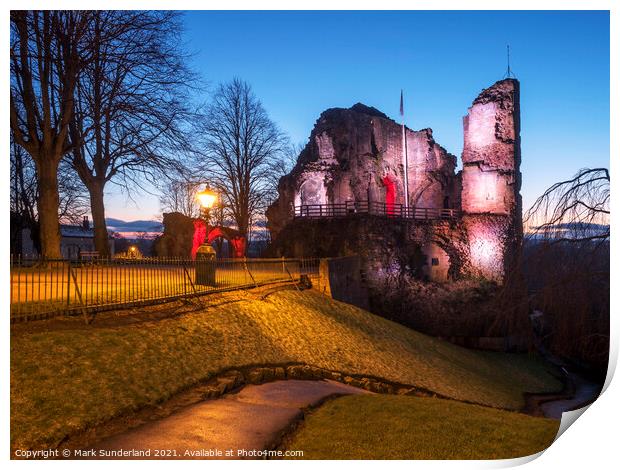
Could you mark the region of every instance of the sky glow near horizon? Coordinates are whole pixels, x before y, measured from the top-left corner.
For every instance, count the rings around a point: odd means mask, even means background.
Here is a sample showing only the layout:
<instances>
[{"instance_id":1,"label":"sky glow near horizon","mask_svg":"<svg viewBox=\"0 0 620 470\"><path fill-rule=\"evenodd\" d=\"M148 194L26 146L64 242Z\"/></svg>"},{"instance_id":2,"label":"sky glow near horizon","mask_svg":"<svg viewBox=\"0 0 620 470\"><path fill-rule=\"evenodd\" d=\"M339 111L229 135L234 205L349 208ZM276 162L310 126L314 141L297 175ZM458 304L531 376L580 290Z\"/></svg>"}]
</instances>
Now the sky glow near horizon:
<instances>
[{"instance_id":1,"label":"sky glow near horizon","mask_svg":"<svg viewBox=\"0 0 620 470\"><path fill-rule=\"evenodd\" d=\"M521 83L522 193L526 210L549 185L571 176L584 167L609 167L609 16L607 12L552 11L548 12L431 12L186 12L184 42L193 54L192 65L211 90L220 82L237 77L249 82L271 117L289 136L292 142L305 144L320 112L333 107L349 107L358 102L377 108L392 118L399 120L400 89L404 90L406 124L413 129L432 128L435 140L460 160L463 143L462 118L479 92L503 77L506 69L506 43L511 46L511 68ZM106 193L106 216L125 220L154 219L161 215L157 195L132 193L133 203L111 185ZM208 96L196 96L196 101L204 102Z\"/></svg>"}]
</instances>

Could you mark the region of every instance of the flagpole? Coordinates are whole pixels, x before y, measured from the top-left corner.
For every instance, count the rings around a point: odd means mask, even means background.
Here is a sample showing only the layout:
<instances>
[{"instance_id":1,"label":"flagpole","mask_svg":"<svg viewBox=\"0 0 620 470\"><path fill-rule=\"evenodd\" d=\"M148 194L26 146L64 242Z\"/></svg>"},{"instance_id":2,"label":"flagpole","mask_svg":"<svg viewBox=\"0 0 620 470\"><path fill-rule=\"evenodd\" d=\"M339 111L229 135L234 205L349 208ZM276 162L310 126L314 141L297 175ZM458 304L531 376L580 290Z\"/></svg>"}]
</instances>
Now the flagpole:
<instances>
[{"instance_id":1,"label":"flagpole","mask_svg":"<svg viewBox=\"0 0 620 470\"><path fill-rule=\"evenodd\" d=\"M400 109L402 128L402 140L403 156L402 154L404 173L404 184L405 206L406 214L408 214L409 200L408 175L408 163L407 146L405 126L404 113L404 109L403 92L401 88L401 94Z\"/></svg>"}]
</instances>

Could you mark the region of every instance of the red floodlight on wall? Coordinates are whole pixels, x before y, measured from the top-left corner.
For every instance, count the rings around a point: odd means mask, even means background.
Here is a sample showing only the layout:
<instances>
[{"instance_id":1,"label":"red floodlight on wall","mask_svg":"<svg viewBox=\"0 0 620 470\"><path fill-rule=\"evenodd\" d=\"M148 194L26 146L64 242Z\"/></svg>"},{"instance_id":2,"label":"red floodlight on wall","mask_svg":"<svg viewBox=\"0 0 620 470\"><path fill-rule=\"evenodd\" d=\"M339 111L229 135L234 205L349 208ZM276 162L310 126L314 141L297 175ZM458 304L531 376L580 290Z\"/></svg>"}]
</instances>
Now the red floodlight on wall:
<instances>
[{"instance_id":1,"label":"red floodlight on wall","mask_svg":"<svg viewBox=\"0 0 620 470\"><path fill-rule=\"evenodd\" d=\"M382 181L386 189L386 194L385 198L386 210L387 215L394 215L395 213L396 186L394 180L388 175L383 177Z\"/></svg>"}]
</instances>

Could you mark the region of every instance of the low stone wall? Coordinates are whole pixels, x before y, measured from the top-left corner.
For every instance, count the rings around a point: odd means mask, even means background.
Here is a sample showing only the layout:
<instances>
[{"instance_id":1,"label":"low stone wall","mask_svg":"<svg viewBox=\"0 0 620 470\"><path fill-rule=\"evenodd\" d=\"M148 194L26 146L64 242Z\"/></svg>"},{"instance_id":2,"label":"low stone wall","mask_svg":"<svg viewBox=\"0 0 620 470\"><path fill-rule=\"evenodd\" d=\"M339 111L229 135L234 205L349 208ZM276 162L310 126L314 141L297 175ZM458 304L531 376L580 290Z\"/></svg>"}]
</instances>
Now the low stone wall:
<instances>
[{"instance_id":1,"label":"low stone wall","mask_svg":"<svg viewBox=\"0 0 620 470\"><path fill-rule=\"evenodd\" d=\"M289 363L287 364L261 365L252 365L223 371L207 381L190 387L177 393L164 402L146 406L138 410L129 411L108 421L67 436L54 447L60 449L78 449L92 447L95 443L107 438L156 419L162 419L182 409L208 399L217 399L228 393L233 393L249 384L256 385L281 380L332 380L375 393L441 398L451 400L455 399L427 389L406 384L391 382L378 377L359 375L325 369L302 363ZM465 400L461 402L489 407L490 406Z\"/></svg>"},{"instance_id":2,"label":"low stone wall","mask_svg":"<svg viewBox=\"0 0 620 470\"><path fill-rule=\"evenodd\" d=\"M329 258L321 259L319 269L320 279L319 290L324 294L328 295L336 300L351 304L367 310L369 309L369 298L367 289L362 278L362 267L360 258L357 256L347 256L349 257Z\"/></svg>"},{"instance_id":3,"label":"low stone wall","mask_svg":"<svg viewBox=\"0 0 620 470\"><path fill-rule=\"evenodd\" d=\"M226 371L210 380L204 385L200 386L200 393L203 399L210 399L217 398L225 394L248 384L256 385L279 380L321 380L326 379L336 381L376 393L408 395L431 397L449 398L419 387L391 382L376 377L364 376L329 370L305 364L291 364L289 365L259 366Z\"/></svg>"},{"instance_id":4,"label":"low stone wall","mask_svg":"<svg viewBox=\"0 0 620 470\"><path fill-rule=\"evenodd\" d=\"M348 374L344 372L334 371L299 363L286 363L288 364L254 365L225 370L206 381L179 391L164 402L146 406L137 410L130 410L107 421L67 436L53 447L60 449L80 449L90 447L107 438L156 419L162 419L187 407L208 399L215 399L236 391L249 384L257 385L278 380L318 380L329 379L373 392L427 397L450 398L422 388L385 381L381 378Z\"/></svg>"}]
</instances>

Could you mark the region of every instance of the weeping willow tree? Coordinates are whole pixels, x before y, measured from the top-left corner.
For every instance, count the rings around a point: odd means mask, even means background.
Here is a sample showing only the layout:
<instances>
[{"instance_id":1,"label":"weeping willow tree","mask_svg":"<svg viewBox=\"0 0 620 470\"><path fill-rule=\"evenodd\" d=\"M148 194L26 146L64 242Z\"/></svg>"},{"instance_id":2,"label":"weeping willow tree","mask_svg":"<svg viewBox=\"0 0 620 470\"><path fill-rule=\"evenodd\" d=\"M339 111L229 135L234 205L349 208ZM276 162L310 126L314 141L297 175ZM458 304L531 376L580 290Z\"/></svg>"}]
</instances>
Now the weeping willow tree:
<instances>
[{"instance_id":1,"label":"weeping willow tree","mask_svg":"<svg viewBox=\"0 0 620 470\"><path fill-rule=\"evenodd\" d=\"M497 321L503 328L532 329L527 315L543 320L536 324L540 343L553 354L586 364L604 376L607 366L609 344L610 242L610 174L606 168L581 169L574 177L554 184L541 195L524 215L525 234L524 245L517 269L511 273L501 295L505 309Z\"/></svg>"},{"instance_id":2,"label":"weeping willow tree","mask_svg":"<svg viewBox=\"0 0 620 470\"><path fill-rule=\"evenodd\" d=\"M577 244L594 242L604 244L609 242L610 232L609 222L610 212L610 178L609 171L603 167L593 169L582 169L571 179L554 184L541 195L526 213L524 218L525 224L529 226L529 237L538 239L548 244L568 243Z\"/></svg>"}]
</instances>

